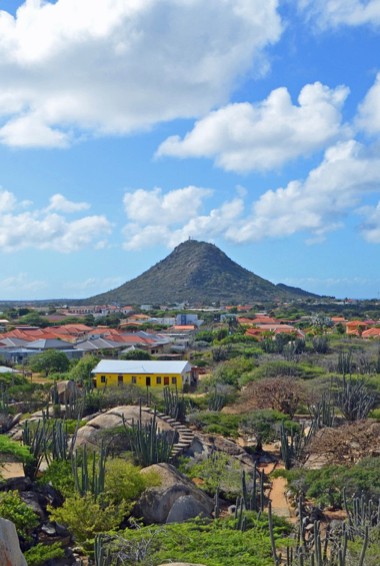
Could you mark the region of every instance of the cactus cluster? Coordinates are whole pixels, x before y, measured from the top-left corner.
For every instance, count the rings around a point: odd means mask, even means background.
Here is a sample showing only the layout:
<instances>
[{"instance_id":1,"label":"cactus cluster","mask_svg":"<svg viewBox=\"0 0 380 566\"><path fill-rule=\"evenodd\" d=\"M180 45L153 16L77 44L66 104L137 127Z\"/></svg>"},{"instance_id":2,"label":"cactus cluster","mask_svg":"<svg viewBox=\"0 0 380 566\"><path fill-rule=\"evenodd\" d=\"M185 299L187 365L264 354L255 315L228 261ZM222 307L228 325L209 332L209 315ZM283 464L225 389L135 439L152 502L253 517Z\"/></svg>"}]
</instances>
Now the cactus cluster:
<instances>
[{"instance_id":1,"label":"cactus cluster","mask_svg":"<svg viewBox=\"0 0 380 566\"><path fill-rule=\"evenodd\" d=\"M92 452L90 456L87 451L87 446L85 446L80 457L76 451L72 458L72 468L76 491L82 496L88 493L91 493L95 499L102 493L104 493L106 464L106 452L103 446L101 448L99 454Z\"/></svg>"},{"instance_id":2,"label":"cactus cluster","mask_svg":"<svg viewBox=\"0 0 380 566\"><path fill-rule=\"evenodd\" d=\"M312 428L318 430L325 427L334 427L335 421L335 407L332 398L331 392L329 390L328 392L324 392L320 401L313 405L308 407L310 415L313 421Z\"/></svg>"},{"instance_id":3,"label":"cactus cluster","mask_svg":"<svg viewBox=\"0 0 380 566\"><path fill-rule=\"evenodd\" d=\"M44 457L48 463L54 460L67 460L71 458L76 439L79 422L78 422L76 430L72 437L68 434L65 420L54 420L49 418L49 412L42 412L42 419L31 425L27 419L23 424L22 439L23 444L28 447L32 457L31 460L24 464L24 472L26 476L33 480L36 478Z\"/></svg>"},{"instance_id":4,"label":"cactus cluster","mask_svg":"<svg viewBox=\"0 0 380 566\"><path fill-rule=\"evenodd\" d=\"M164 397L164 413L174 419L181 422L185 422L186 418L186 412L187 408L186 401L183 395L180 397L176 386L175 392L168 387L164 387L163 393Z\"/></svg>"},{"instance_id":5,"label":"cactus cluster","mask_svg":"<svg viewBox=\"0 0 380 566\"><path fill-rule=\"evenodd\" d=\"M302 425L300 432L294 432L292 428L289 436L283 423L281 423L280 433L281 447L281 455L286 469L290 469L293 465L301 460L303 456L306 447L316 432L317 421L314 419L307 433L305 435L305 427Z\"/></svg>"},{"instance_id":6,"label":"cactus cluster","mask_svg":"<svg viewBox=\"0 0 380 566\"><path fill-rule=\"evenodd\" d=\"M28 447L32 457L28 462L24 463L23 467L25 476L33 480L36 478L38 472L43 459L47 452L49 440L50 440L50 433L48 425L48 418L43 415L43 419L38 421L34 428L27 419L24 423L22 433L22 441L24 445Z\"/></svg>"},{"instance_id":7,"label":"cactus cluster","mask_svg":"<svg viewBox=\"0 0 380 566\"><path fill-rule=\"evenodd\" d=\"M162 431L158 429L156 408L154 411L153 416L145 425L142 421L142 410L140 402L139 418L136 423L133 420L129 427L123 418L124 427L131 446L132 451L140 465L144 466L149 466L153 464L164 462L168 462L171 457L175 436L172 431Z\"/></svg>"},{"instance_id":8,"label":"cactus cluster","mask_svg":"<svg viewBox=\"0 0 380 566\"><path fill-rule=\"evenodd\" d=\"M219 411L223 408L226 403L227 399L227 395L222 393L218 392L216 385L215 388L213 392L209 394L208 401L208 409L211 411Z\"/></svg>"},{"instance_id":9,"label":"cactus cluster","mask_svg":"<svg viewBox=\"0 0 380 566\"><path fill-rule=\"evenodd\" d=\"M368 548L370 529L379 524L380 514L380 503L367 502L363 496L354 498L352 504L352 509L348 504L344 495L347 516L347 520L342 522L338 530L333 530L329 525L323 532L319 520L314 521L311 529L305 529L306 525L302 498L299 499L298 532L296 543L293 547L286 548L286 557L277 551L275 544L271 503L268 506L268 520L274 565L299 566L348 566L353 564L348 555L348 540L354 540L361 543L360 555L356 566L364 566L366 552Z\"/></svg>"},{"instance_id":10,"label":"cactus cluster","mask_svg":"<svg viewBox=\"0 0 380 566\"><path fill-rule=\"evenodd\" d=\"M69 460L72 456L78 430L79 426L79 420L77 423L76 429L72 437L68 434L67 427L64 420L54 420L51 429L49 446L50 450L47 454L47 460Z\"/></svg>"},{"instance_id":11,"label":"cactus cluster","mask_svg":"<svg viewBox=\"0 0 380 566\"><path fill-rule=\"evenodd\" d=\"M339 389L336 395L336 404L346 419L351 422L367 418L369 413L373 407L376 399L374 394L370 390L363 379L354 379L351 377L347 380L344 375Z\"/></svg>"}]
</instances>

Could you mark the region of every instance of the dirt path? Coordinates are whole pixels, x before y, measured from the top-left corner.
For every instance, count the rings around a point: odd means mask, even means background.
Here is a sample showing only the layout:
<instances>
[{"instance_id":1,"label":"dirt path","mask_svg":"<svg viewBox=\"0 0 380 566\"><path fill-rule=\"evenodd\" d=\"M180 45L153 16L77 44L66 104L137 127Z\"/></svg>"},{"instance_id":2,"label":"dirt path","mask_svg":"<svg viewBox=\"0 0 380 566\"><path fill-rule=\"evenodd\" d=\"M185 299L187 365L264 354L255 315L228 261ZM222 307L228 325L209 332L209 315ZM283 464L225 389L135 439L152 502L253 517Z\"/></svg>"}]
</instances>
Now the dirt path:
<instances>
[{"instance_id":1,"label":"dirt path","mask_svg":"<svg viewBox=\"0 0 380 566\"><path fill-rule=\"evenodd\" d=\"M272 485L270 493L270 497L272 501L272 509L274 514L281 517L290 518L291 512L285 493L287 488L287 480L282 477L272 478Z\"/></svg>"},{"instance_id":2,"label":"dirt path","mask_svg":"<svg viewBox=\"0 0 380 566\"><path fill-rule=\"evenodd\" d=\"M6 479L18 477L24 477L23 465L21 463L15 462L7 462L9 463L4 463L0 468L0 476L4 479Z\"/></svg>"},{"instance_id":3,"label":"dirt path","mask_svg":"<svg viewBox=\"0 0 380 566\"><path fill-rule=\"evenodd\" d=\"M268 494L272 502L272 509L273 513L280 517L289 518L291 517L291 509L285 494L287 490L287 480L281 476L276 478L271 478L271 486L270 490ZM279 466L277 462L273 462L258 466L259 469L262 470L268 475L274 471L274 469L281 469L283 466Z\"/></svg>"}]
</instances>

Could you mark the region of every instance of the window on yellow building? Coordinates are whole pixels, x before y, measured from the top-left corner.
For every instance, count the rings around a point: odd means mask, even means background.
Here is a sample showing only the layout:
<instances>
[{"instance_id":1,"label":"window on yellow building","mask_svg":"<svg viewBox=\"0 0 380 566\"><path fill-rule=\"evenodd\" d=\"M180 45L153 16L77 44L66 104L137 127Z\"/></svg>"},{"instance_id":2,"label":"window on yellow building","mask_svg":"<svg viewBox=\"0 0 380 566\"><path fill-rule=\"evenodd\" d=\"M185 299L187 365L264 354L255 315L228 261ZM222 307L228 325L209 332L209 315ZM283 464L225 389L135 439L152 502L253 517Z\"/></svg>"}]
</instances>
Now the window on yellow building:
<instances>
[{"instance_id":1,"label":"window on yellow building","mask_svg":"<svg viewBox=\"0 0 380 566\"><path fill-rule=\"evenodd\" d=\"M159 385L160 385L162 380L160 376L157 376L156 379L156 384Z\"/></svg>"},{"instance_id":2,"label":"window on yellow building","mask_svg":"<svg viewBox=\"0 0 380 566\"><path fill-rule=\"evenodd\" d=\"M106 376L102 375L104 376L101 376L101 380L100 378L101 383L106 383Z\"/></svg>"},{"instance_id":3,"label":"window on yellow building","mask_svg":"<svg viewBox=\"0 0 380 566\"><path fill-rule=\"evenodd\" d=\"M169 385L169 377L164 377L164 385Z\"/></svg>"},{"instance_id":4,"label":"window on yellow building","mask_svg":"<svg viewBox=\"0 0 380 566\"><path fill-rule=\"evenodd\" d=\"M172 377L172 383L173 385L177 384L177 378L176 377Z\"/></svg>"},{"instance_id":5,"label":"window on yellow building","mask_svg":"<svg viewBox=\"0 0 380 566\"><path fill-rule=\"evenodd\" d=\"M136 384L137 383L137 379L136 376L132 376L131 380L132 384Z\"/></svg>"},{"instance_id":6,"label":"window on yellow building","mask_svg":"<svg viewBox=\"0 0 380 566\"><path fill-rule=\"evenodd\" d=\"M123 375L118 375L118 382L119 386L121 384L123 384Z\"/></svg>"}]
</instances>

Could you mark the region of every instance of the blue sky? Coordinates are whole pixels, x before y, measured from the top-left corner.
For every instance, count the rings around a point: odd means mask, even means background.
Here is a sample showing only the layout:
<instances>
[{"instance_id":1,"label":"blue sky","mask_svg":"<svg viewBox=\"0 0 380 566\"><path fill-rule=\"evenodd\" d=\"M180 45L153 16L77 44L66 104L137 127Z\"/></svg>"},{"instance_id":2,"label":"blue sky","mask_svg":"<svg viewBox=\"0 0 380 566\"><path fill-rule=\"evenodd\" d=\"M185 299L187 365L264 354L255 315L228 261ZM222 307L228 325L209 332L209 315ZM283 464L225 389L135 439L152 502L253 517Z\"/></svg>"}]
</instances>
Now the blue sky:
<instances>
[{"instance_id":1,"label":"blue sky","mask_svg":"<svg viewBox=\"0 0 380 566\"><path fill-rule=\"evenodd\" d=\"M309 291L341 297L379 298L380 292L380 0L152 0L0 1L0 299L84 298L113 288L148 269L188 237L215 243L237 262L270 281L299 286Z\"/></svg>"}]
</instances>

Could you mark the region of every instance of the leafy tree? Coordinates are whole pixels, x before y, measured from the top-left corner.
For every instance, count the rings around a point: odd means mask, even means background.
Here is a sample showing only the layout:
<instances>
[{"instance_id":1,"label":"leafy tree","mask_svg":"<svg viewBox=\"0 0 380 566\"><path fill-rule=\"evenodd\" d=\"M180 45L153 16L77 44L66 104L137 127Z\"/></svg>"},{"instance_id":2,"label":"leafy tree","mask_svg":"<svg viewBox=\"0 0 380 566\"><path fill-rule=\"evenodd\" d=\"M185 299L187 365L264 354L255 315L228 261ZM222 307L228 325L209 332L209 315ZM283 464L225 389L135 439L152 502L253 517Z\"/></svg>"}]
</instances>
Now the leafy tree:
<instances>
[{"instance_id":1,"label":"leafy tree","mask_svg":"<svg viewBox=\"0 0 380 566\"><path fill-rule=\"evenodd\" d=\"M132 349L127 352L121 355L120 358L124 360L151 360L152 356L148 352L141 349Z\"/></svg>"},{"instance_id":2,"label":"leafy tree","mask_svg":"<svg viewBox=\"0 0 380 566\"><path fill-rule=\"evenodd\" d=\"M239 357L226 361L218 365L213 375L213 382L220 383L235 386L233 387L238 387L240 378L241 378L242 374L246 373L250 371L254 368L254 362L243 357Z\"/></svg>"},{"instance_id":3,"label":"leafy tree","mask_svg":"<svg viewBox=\"0 0 380 566\"><path fill-rule=\"evenodd\" d=\"M99 358L93 355L86 355L79 360L74 367L70 370L69 375L70 378L80 383L86 382L91 380L91 372L97 364L99 360Z\"/></svg>"},{"instance_id":4,"label":"leafy tree","mask_svg":"<svg viewBox=\"0 0 380 566\"><path fill-rule=\"evenodd\" d=\"M240 425L242 430L245 434L253 434L256 439L256 449L258 452L262 451L263 442L273 442L278 436L278 432L279 414L272 410L267 410L258 410L251 413L243 418Z\"/></svg>"},{"instance_id":5,"label":"leafy tree","mask_svg":"<svg viewBox=\"0 0 380 566\"><path fill-rule=\"evenodd\" d=\"M64 353L57 350L48 350L33 357L30 362L30 366L33 372L44 373L47 377L51 372L64 373L69 370L70 364L68 357Z\"/></svg>"},{"instance_id":6,"label":"leafy tree","mask_svg":"<svg viewBox=\"0 0 380 566\"><path fill-rule=\"evenodd\" d=\"M38 312L34 311L31 312L23 316L19 319L19 322L23 324L44 327L48 326L49 324L48 320L44 317L41 316Z\"/></svg>"}]
</instances>

